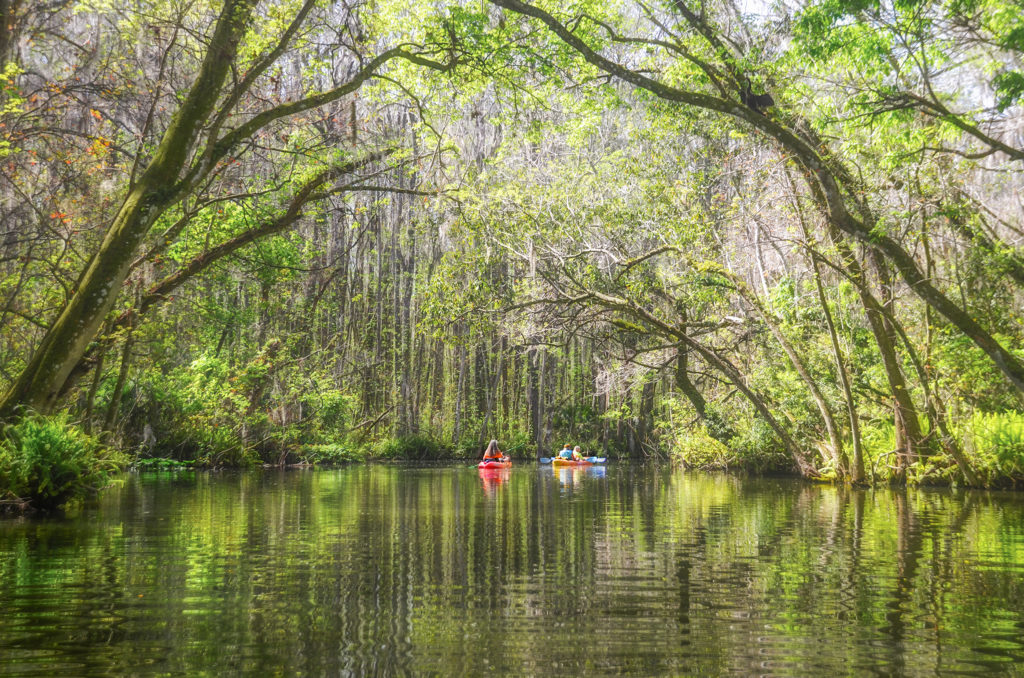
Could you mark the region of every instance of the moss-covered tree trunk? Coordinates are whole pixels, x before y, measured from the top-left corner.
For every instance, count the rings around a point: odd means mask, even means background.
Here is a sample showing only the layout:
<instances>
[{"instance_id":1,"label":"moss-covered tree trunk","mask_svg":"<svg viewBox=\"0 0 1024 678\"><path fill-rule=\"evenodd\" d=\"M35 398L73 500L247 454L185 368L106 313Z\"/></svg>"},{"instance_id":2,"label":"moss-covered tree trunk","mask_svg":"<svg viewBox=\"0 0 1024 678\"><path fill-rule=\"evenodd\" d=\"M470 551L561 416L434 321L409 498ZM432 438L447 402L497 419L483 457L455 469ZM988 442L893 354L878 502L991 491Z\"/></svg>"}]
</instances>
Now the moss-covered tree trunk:
<instances>
[{"instance_id":1,"label":"moss-covered tree trunk","mask_svg":"<svg viewBox=\"0 0 1024 678\"><path fill-rule=\"evenodd\" d=\"M661 99L730 117L747 123L783 148L805 173L805 178L811 190L820 191L825 219L848 238L880 252L914 293L948 320L981 349L1020 394L1024 392L1024 362L1005 347L964 308L948 297L928 279L908 250L876 224L864 219L857 196L860 187L843 165L831 157L829 146L814 139L813 126L790 111L781 110L770 116L745 102L739 92L729 93L723 89L720 96L682 89L626 67L599 53L583 39L545 10L518 0L489 0L492 4L540 21L588 62L608 74L649 92ZM688 21L719 50L728 70L736 71L735 64L709 24L690 15Z\"/></svg>"},{"instance_id":2,"label":"moss-covered tree trunk","mask_svg":"<svg viewBox=\"0 0 1024 678\"><path fill-rule=\"evenodd\" d=\"M0 0L0 72L12 58L17 38L17 26L19 15L19 7L22 0Z\"/></svg>"},{"instance_id":3,"label":"moss-covered tree trunk","mask_svg":"<svg viewBox=\"0 0 1024 678\"><path fill-rule=\"evenodd\" d=\"M97 251L83 273L71 298L48 330L26 366L0 402L0 418L11 417L21 406L44 411L51 409L67 377L95 337L106 316L113 307L142 241L157 218L181 194L177 184L206 121L214 109L252 12L253 0L226 0L217 21L199 74L165 133L149 165L129 191Z\"/></svg>"}]
</instances>

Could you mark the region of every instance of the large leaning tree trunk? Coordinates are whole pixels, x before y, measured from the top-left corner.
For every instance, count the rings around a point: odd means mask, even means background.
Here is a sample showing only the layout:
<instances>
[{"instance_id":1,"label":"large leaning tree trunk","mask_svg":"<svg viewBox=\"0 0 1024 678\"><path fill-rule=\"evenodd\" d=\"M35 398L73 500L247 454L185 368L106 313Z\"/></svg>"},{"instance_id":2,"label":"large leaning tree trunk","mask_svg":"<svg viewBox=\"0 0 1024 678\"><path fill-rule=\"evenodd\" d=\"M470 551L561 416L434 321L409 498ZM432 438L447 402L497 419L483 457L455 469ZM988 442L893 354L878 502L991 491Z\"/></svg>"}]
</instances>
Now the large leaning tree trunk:
<instances>
[{"instance_id":1,"label":"large leaning tree trunk","mask_svg":"<svg viewBox=\"0 0 1024 678\"><path fill-rule=\"evenodd\" d=\"M173 205L196 190L224 158L270 123L328 104L358 90L383 64L398 57L423 66L444 70L448 67L402 47L390 48L364 63L348 81L332 89L295 101L287 102L246 117L235 128L227 125L234 115L245 115L235 109L255 83L283 54L318 0L306 0L277 42L268 51L257 58L241 79L230 83L227 75L238 70L239 44L251 26L257 0L225 0L208 39L208 45L197 76L169 124L148 164L128 191L100 245L81 274L75 290L8 391L0 399L0 420L12 417L23 407L45 412L52 409L65 388L69 376L82 359L114 305L151 226Z\"/></svg>"},{"instance_id":2,"label":"large leaning tree trunk","mask_svg":"<svg viewBox=\"0 0 1024 678\"><path fill-rule=\"evenodd\" d=\"M805 477L820 477L818 470L782 424L773 414L768 402L749 384L740 370L730 361L716 351L704 345L688 334L685 327L675 326L659 318L648 309L628 298L613 295L587 288L581 288L579 296L567 297L563 294L563 300L575 303L586 303L624 314L649 325L660 333L697 354L712 368L724 376L750 403L761 417L776 434L783 447L794 463L795 468Z\"/></svg>"},{"instance_id":3,"label":"large leaning tree trunk","mask_svg":"<svg viewBox=\"0 0 1024 678\"><path fill-rule=\"evenodd\" d=\"M17 25L19 18L19 7L22 0L0 0L0 72L4 69L11 59L15 44L18 36Z\"/></svg>"},{"instance_id":4,"label":"large leaning tree trunk","mask_svg":"<svg viewBox=\"0 0 1024 678\"><path fill-rule=\"evenodd\" d=\"M818 409L826 428L830 446L830 454L837 474L841 477L848 475L848 465L842 439L841 432L826 398L811 374L810 370L800 353L784 334L779 321L764 304L754 291L749 288L743 280L723 269L719 274L731 281L738 294L752 306L783 350L792 366L807 388Z\"/></svg>"},{"instance_id":5,"label":"large leaning tree trunk","mask_svg":"<svg viewBox=\"0 0 1024 678\"><path fill-rule=\"evenodd\" d=\"M330 196L359 190L359 185L352 183L343 183L332 187L331 183L367 165L385 158L391 153L390 148L366 154L362 157L333 166L318 173L294 190L289 201L276 213L257 223L251 228L213 246L180 265L177 269L150 285L132 307L111 318L103 333L104 339L93 342L66 378L58 397L62 397L75 386L78 380L92 369L98 369L111 340L117 331L124 331L143 320L154 308L172 298L177 289L200 275L216 263L257 241L282 232L312 213L311 206ZM189 221L183 218L174 228ZM140 256L132 267L144 259ZM161 239L161 246L168 241ZM158 248L147 253L152 255Z\"/></svg>"},{"instance_id":6,"label":"large leaning tree trunk","mask_svg":"<svg viewBox=\"0 0 1024 678\"><path fill-rule=\"evenodd\" d=\"M227 0L217 21L199 75L164 135L151 162L127 195L96 253L81 276L77 289L57 319L51 326L23 371L0 403L0 418L9 416L18 405L44 411L51 408L56 394L113 306L137 249L154 222L179 194L174 188L199 134L200 128L214 109L223 84L236 55L239 43L251 16L253 5L252 0Z\"/></svg>"},{"instance_id":7,"label":"large leaning tree trunk","mask_svg":"<svg viewBox=\"0 0 1024 678\"><path fill-rule=\"evenodd\" d=\"M663 100L731 117L749 124L786 151L801 170L812 191L821 191L823 217L846 237L876 250L893 266L910 289L978 346L1020 394L1024 394L1024 363L1003 345L966 310L936 287L921 269L909 251L865 217L862 204L855 198L859 186L849 184L850 172L831 156L828 146L821 147L802 130L812 129L798 114L783 110L769 117L746 99L742 90L743 74L711 27L689 10L683 0L678 0L672 4L726 62L724 69L701 61L696 55L687 54L687 58L697 63L705 72L730 74L731 80L719 79L720 95L713 95L669 85L641 71L628 68L598 52L566 24L539 7L517 0L489 0L492 4L540 21L589 63L607 74L646 91ZM631 40L652 45L657 41Z\"/></svg>"}]
</instances>

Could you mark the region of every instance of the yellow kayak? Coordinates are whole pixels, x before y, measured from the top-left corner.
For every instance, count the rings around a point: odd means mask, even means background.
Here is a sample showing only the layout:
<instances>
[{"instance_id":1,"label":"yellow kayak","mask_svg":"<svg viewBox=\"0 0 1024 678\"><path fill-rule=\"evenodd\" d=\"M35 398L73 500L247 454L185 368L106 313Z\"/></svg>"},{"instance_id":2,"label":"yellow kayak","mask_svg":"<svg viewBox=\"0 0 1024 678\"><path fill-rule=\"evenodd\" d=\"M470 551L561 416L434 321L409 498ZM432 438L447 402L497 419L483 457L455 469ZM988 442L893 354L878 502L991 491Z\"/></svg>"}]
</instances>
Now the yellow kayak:
<instances>
[{"instance_id":1,"label":"yellow kayak","mask_svg":"<svg viewBox=\"0 0 1024 678\"><path fill-rule=\"evenodd\" d=\"M578 460L559 458L553 458L551 462L553 466L590 466L594 463L585 459Z\"/></svg>"}]
</instances>

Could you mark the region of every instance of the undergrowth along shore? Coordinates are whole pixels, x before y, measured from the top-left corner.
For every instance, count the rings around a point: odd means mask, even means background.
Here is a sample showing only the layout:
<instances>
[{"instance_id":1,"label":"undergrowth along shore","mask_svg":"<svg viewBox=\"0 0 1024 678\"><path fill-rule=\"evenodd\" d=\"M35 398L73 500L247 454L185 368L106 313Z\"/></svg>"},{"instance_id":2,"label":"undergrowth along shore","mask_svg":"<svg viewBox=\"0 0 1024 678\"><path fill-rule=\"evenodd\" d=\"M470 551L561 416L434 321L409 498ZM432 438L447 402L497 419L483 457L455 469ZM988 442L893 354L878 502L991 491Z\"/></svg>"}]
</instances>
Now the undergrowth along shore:
<instances>
[{"instance_id":1,"label":"undergrowth along shore","mask_svg":"<svg viewBox=\"0 0 1024 678\"><path fill-rule=\"evenodd\" d=\"M215 448L201 445L180 448L170 455L151 449L120 450L85 431L65 414L49 416L29 414L0 429L0 511L54 510L89 498L111 483L123 469L152 470L183 468L233 468L298 465L327 466L374 461L448 461L477 459L479 452L473 444L457 446L422 435L381 439L293 445L281 449L242 445L240 440L223 439ZM957 430L982 487L1018 488L1024 480L1024 413L976 414ZM689 468L775 474L790 471L785 454L771 445L754 445L759 432L755 430L728 445L710 436L704 428L697 427L666 440L661 456ZM890 460L894 432L891 425L866 428L866 455L872 482L890 482L895 480ZM957 466L942 454L923 456L907 469L906 485L961 485ZM528 461L534 457L527 435L519 433L503 447L514 456ZM823 454L821 473L824 480L833 477ZM584 449L598 449L595 440ZM619 456L616 450L608 450L609 457Z\"/></svg>"},{"instance_id":2,"label":"undergrowth along shore","mask_svg":"<svg viewBox=\"0 0 1024 678\"><path fill-rule=\"evenodd\" d=\"M129 455L105 444L75 425L66 414L50 416L28 414L0 429L0 508L20 510L52 510L86 498L106 487L129 462Z\"/></svg>"}]
</instances>

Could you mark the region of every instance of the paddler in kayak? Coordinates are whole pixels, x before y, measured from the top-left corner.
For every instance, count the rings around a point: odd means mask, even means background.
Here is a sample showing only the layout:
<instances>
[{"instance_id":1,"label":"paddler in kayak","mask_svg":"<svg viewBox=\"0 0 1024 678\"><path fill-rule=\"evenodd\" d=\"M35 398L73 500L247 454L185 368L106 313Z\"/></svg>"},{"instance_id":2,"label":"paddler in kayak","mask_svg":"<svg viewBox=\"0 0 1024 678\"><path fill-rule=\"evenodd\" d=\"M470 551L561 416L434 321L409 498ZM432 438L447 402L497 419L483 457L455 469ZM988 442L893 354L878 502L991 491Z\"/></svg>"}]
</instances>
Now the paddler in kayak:
<instances>
[{"instance_id":1,"label":"paddler in kayak","mask_svg":"<svg viewBox=\"0 0 1024 678\"><path fill-rule=\"evenodd\" d=\"M501 462L507 460L508 458L499 448L497 439L492 439L485 450L483 458L484 461Z\"/></svg>"},{"instance_id":2,"label":"paddler in kayak","mask_svg":"<svg viewBox=\"0 0 1024 678\"><path fill-rule=\"evenodd\" d=\"M556 458L572 460L572 450L570 444L565 444L563 448L555 455Z\"/></svg>"},{"instance_id":3,"label":"paddler in kayak","mask_svg":"<svg viewBox=\"0 0 1024 678\"><path fill-rule=\"evenodd\" d=\"M581 452L581 447L577 445L573 448L572 455L572 459L575 461L582 461L584 458Z\"/></svg>"}]
</instances>

